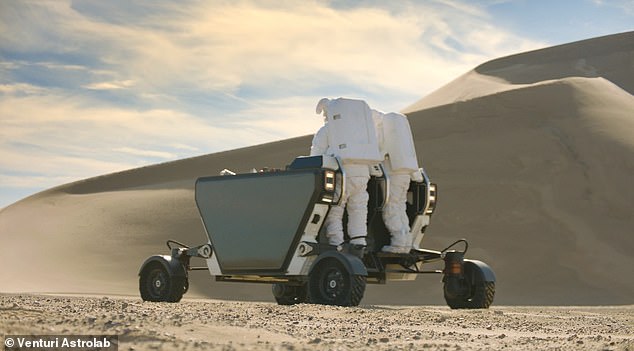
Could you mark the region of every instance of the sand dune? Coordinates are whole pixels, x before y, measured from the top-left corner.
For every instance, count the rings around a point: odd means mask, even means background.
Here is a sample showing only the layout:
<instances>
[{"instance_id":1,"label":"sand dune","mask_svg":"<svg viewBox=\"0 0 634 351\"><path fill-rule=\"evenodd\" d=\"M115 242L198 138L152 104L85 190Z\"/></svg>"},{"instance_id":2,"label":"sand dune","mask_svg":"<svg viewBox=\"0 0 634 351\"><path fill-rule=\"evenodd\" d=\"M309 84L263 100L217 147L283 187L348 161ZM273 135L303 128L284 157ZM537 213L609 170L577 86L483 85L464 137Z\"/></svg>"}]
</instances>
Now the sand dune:
<instances>
[{"instance_id":1,"label":"sand dune","mask_svg":"<svg viewBox=\"0 0 634 351\"><path fill-rule=\"evenodd\" d=\"M632 206L634 199L634 189L628 185L634 170L634 143L624 135L634 136L634 98L606 100L614 109L578 103L579 98L598 89L612 88L612 84L602 79L570 78L418 112L410 116L426 121L414 127L418 137L430 141L422 152L435 179L442 185L441 194L442 203L434 222L433 233L461 234L477 243L478 250L472 254L489 262L496 262L496 271L500 278L500 301L511 296L514 303L622 303L630 301L634 287L634 282L628 278L634 259L630 251L634 247Z\"/></svg>"},{"instance_id":2,"label":"sand dune","mask_svg":"<svg viewBox=\"0 0 634 351\"><path fill-rule=\"evenodd\" d=\"M493 94L499 92L519 88L531 84L570 77L605 78L631 94L634 94L634 79L631 74L634 69L634 32L628 32L608 36L590 39L496 59L485 63L470 71L441 88L424 97L410 106L404 109L405 113L415 112L423 109L455 102Z\"/></svg>"},{"instance_id":3,"label":"sand dune","mask_svg":"<svg viewBox=\"0 0 634 351\"><path fill-rule=\"evenodd\" d=\"M488 262L498 274L496 304L634 304L634 281L630 272L634 262L634 189L631 185L634 165L634 31L530 52L487 62L406 108L423 165L440 187L440 202L424 243L426 247L441 248L455 238L465 237L472 242L468 256ZM283 167L297 155L308 154L311 136L297 138L107 175L57 187L13 204L0 212L0 242L4 250L0 258L0 292L59 292L117 294L137 294L137 270L147 255L166 252L163 244L167 237L194 244L206 240L193 199L193 185L196 177L218 173L223 167L245 172L254 167ZM368 287L363 303L389 303L388 295L398 294L400 304L443 304L439 277L425 276L415 282ZM193 272L191 294L222 298L272 300L269 286L212 282L206 272Z\"/></svg>"}]
</instances>

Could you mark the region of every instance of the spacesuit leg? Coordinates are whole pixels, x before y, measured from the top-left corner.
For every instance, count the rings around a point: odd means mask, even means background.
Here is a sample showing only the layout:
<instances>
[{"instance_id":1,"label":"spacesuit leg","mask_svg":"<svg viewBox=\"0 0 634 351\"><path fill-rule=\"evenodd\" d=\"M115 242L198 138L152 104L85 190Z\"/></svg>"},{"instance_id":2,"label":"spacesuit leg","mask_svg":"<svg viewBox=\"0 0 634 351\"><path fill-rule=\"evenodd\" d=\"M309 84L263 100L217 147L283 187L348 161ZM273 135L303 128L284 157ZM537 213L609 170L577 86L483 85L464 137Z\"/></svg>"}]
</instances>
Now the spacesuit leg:
<instances>
[{"instance_id":1,"label":"spacesuit leg","mask_svg":"<svg viewBox=\"0 0 634 351\"><path fill-rule=\"evenodd\" d=\"M407 253L411 250L412 239L410 234L409 221L406 212L407 193L410 182L410 176L406 174L392 174L390 177L390 197L388 202L383 209L383 219L385 224L391 235L391 244L382 248L382 252Z\"/></svg>"},{"instance_id":2,"label":"spacesuit leg","mask_svg":"<svg viewBox=\"0 0 634 351\"><path fill-rule=\"evenodd\" d=\"M349 237L351 238L350 243L357 245L366 245L367 227L367 206L369 198L369 194L367 192L367 184L369 180L369 176L356 176L352 177L348 177L346 185L348 192L348 196L346 208L348 213L348 223L347 227Z\"/></svg>"},{"instance_id":3,"label":"spacesuit leg","mask_svg":"<svg viewBox=\"0 0 634 351\"><path fill-rule=\"evenodd\" d=\"M331 207L329 212L325 220L326 232L327 239L329 244L336 246L340 245L344 242L343 221L343 217L345 206L345 198L342 199L339 204Z\"/></svg>"}]
</instances>

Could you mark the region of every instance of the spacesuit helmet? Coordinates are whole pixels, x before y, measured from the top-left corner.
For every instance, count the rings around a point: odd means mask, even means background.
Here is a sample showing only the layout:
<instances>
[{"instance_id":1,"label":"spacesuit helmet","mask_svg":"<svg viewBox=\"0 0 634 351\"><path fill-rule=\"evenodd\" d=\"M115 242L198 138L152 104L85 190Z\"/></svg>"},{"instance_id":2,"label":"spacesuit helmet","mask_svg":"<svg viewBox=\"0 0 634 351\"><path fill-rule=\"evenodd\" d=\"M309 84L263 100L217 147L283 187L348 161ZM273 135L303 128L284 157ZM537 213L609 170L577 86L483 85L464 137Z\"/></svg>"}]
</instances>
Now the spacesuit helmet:
<instances>
[{"instance_id":1,"label":"spacesuit helmet","mask_svg":"<svg viewBox=\"0 0 634 351\"><path fill-rule=\"evenodd\" d=\"M331 100L327 98L323 98L317 103L316 108L316 113L318 114L322 114L323 111L323 115L326 116L328 106Z\"/></svg>"}]
</instances>

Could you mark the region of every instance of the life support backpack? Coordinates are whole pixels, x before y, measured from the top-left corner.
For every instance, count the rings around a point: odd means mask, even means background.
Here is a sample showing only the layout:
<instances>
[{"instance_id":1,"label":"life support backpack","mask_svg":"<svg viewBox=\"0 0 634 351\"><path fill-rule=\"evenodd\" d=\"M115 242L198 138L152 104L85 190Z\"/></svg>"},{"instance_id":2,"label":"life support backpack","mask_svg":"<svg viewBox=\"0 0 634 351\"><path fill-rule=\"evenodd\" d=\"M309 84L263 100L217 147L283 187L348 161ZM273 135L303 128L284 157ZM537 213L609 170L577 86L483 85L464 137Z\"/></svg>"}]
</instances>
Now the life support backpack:
<instances>
[{"instance_id":1,"label":"life support backpack","mask_svg":"<svg viewBox=\"0 0 634 351\"><path fill-rule=\"evenodd\" d=\"M383 115L382 121L383 131L383 152L388 155L391 169L396 172L413 172L419 170L416 152L410 126L407 117L399 113L388 113Z\"/></svg>"},{"instance_id":2,"label":"life support backpack","mask_svg":"<svg viewBox=\"0 0 634 351\"><path fill-rule=\"evenodd\" d=\"M384 160L379 151L377 135L370 108L365 101L343 98L330 100L326 108L328 139L329 148L328 153L340 157L344 162L370 164L375 164Z\"/></svg>"}]
</instances>

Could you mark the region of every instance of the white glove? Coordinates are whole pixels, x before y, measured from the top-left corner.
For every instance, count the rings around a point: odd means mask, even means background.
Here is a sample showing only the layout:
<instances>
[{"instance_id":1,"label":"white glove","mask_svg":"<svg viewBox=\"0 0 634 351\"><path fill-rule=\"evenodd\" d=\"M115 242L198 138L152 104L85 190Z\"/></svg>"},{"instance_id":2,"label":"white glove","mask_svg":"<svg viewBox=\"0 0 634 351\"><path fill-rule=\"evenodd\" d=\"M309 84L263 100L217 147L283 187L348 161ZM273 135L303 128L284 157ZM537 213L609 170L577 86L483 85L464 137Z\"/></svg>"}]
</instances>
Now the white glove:
<instances>
[{"instance_id":1,"label":"white glove","mask_svg":"<svg viewBox=\"0 0 634 351\"><path fill-rule=\"evenodd\" d=\"M375 165L371 165L370 168L370 175L372 176L379 177L383 176L383 173L380 166L377 164Z\"/></svg>"},{"instance_id":2,"label":"white glove","mask_svg":"<svg viewBox=\"0 0 634 351\"><path fill-rule=\"evenodd\" d=\"M422 174L421 170L417 170L411 174L411 179L416 182L423 182L424 179Z\"/></svg>"}]
</instances>

